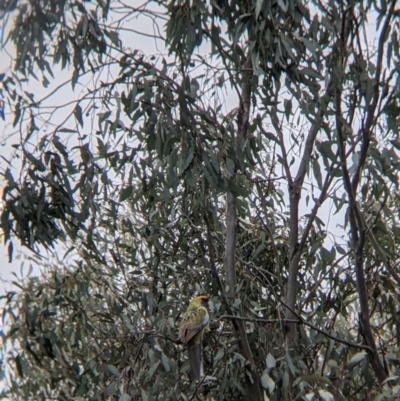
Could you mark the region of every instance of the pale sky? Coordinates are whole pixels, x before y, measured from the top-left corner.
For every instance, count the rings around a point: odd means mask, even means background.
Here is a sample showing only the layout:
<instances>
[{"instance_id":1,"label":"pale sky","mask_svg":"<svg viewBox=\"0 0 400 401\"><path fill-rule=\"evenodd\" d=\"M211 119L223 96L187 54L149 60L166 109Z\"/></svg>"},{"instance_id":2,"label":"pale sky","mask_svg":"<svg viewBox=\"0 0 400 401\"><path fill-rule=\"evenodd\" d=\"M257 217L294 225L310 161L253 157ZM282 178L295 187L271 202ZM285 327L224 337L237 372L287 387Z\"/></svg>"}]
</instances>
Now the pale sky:
<instances>
[{"instance_id":1,"label":"pale sky","mask_svg":"<svg viewBox=\"0 0 400 401\"><path fill-rule=\"evenodd\" d=\"M2 239L0 247L0 260L2 261L1 266L0 275L1 279L0 286L0 294L4 293L4 280L8 281L12 278L11 272L17 268L21 264L17 261L15 261L11 264L8 263L7 249L5 247ZM7 121L3 121L0 117L0 155L7 158L11 153L10 142L6 143L4 141L4 137L7 131L6 127ZM7 72L10 68L11 60L8 54L0 48L0 73ZM10 112L8 105L6 105L6 113ZM6 119L10 120L10 114L8 114ZM2 159L0 163L5 163Z\"/></svg>"}]
</instances>

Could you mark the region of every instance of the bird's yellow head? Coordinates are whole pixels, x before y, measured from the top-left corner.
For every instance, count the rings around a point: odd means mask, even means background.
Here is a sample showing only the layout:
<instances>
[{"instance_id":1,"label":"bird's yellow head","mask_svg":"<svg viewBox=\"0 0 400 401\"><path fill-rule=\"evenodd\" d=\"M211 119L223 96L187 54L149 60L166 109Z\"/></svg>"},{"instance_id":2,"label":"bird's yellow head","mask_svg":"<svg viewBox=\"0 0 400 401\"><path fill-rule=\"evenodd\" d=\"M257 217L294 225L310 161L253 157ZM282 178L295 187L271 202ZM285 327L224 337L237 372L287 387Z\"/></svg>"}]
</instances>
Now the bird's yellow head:
<instances>
[{"instance_id":1,"label":"bird's yellow head","mask_svg":"<svg viewBox=\"0 0 400 401\"><path fill-rule=\"evenodd\" d=\"M210 299L210 297L203 295L201 296L196 297L191 301L191 305L197 307L198 307L202 306L207 308L208 307L208 303Z\"/></svg>"}]
</instances>

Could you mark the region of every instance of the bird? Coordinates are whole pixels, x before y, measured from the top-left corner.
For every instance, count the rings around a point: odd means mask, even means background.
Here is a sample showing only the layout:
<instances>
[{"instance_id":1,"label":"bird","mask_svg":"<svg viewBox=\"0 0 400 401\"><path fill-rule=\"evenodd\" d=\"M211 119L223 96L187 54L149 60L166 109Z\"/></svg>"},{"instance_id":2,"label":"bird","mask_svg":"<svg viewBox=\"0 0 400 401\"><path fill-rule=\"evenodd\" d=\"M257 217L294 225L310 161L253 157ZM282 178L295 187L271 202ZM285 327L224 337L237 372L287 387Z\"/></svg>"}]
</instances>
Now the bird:
<instances>
[{"instance_id":1,"label":"bird","mask_svg":"<svg viewBox=\"0 0 400 401\"><path fill-rule=\"evenodd\" d=\"M202 340L204 332L209 331L209 320L208 303L210 299L207 295L202 295L196 297L192 300L182 318L179 329L179 336L183 344L187 346L191 375L191 380L200 380L204 375L202 356Z\"/></svg>"}]
</instances>

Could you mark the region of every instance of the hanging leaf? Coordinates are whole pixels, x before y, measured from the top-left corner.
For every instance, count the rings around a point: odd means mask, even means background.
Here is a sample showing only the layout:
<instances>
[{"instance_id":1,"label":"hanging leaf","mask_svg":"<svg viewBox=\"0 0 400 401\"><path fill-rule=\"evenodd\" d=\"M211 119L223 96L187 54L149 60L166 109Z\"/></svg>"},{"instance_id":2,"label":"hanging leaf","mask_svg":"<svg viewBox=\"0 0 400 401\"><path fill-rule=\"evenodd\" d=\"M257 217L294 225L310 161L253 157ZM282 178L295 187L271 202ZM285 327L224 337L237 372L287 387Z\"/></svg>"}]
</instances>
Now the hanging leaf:
<instances>
[{"instance_id":1,"label":"hanging leaf","mask_svg":"<svg viewBox=\"0 0 400 401\"><path fill-rule=\"evenodd\" d=\"M261 379L262 386L271 393L274 391L275 387L275 383L269 375L267 369L263 372Z\"/></svg>"},{"instance_id":2,"label":"hanging leaf","mask_svg":"<svg viewBox=\"0 0 400 401\"><path fill-rule=\"evenodd\" d=\"M266 360L266 364L267 368L271 369L276 367L276 361L274 357L269 353L267 356Z\"/></svg>"},{"instance_id":3,"label":"hanging leaf","mask_svg":"<svg viewBox=\"0 0 400 401\"><path fill-rule=\"evenodd\" d=\"M74 110L74 115L80 126L83 127L83 123L82 110L81 106L78 104L77 104Z\"/></svg>"},{"instance_id":4,"label":"hanging leaf","mask_svg":"<svg viewBox=\"0 0 400 401\"><path fill-rule=\"evenodd\" d=\"M125 188L120 192L119 202L122 202L126 200L132 196L133 192L133 186L129 186Z\"/></svg>"}]
</instances>

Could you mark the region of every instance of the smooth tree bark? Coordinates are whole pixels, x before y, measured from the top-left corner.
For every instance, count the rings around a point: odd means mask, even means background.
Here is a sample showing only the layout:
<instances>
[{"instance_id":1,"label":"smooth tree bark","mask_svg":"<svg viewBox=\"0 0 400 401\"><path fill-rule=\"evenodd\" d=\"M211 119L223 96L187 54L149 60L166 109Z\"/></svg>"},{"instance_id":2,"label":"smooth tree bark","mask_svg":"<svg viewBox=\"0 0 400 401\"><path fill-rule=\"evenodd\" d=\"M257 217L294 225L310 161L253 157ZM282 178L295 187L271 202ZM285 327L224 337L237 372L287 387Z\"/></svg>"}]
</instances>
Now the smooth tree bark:
<instances>
[{"instance_id":1,"label":"smooth tree bark","mask_svg":"<svg viewBox=\"0 0 400 401\"><path fill-rule=\"evenodd\" d=\"M384 45L390 25L394 16L396 1L392 0L389 7L378 42L377 65L373 85L373 95L367 109L365 117L359 132L361 140L358 163L352 178L350 176L347 160L347 152L345 136L350 134L348 127L352 127L352 121L344 120L341 106L343 102L341 84L337 85L335 93L335 119L338 141L338 145L344 184L348 199L348 212L350 227L351 245L354 261L354 268L356 276L360 308L359 318L362 334L366 343L370 348L369 359L376 376L381 383L387 378L389 373L383 364L379 356L370 322L370 314L369 301L364 262L364 253L370 228L366 225L356 198L358 187L373 134L372 128L376 113L378 102L381 96L380 87L383 64ZM349 9L343 18L342 36L338 46L339 59L338 64L338 71L344 74L341 68L348 56L346 47L348 38L345 34L347 25L351 24L353 12Z\"/></svg>"},{"instance_id":2,"label":"smooth tree bark","mask_svg":"<svg viewBox=\"0 0 400 401\"><path fill-rule=\"evenodd\" d=\"M228 295L230 304L233 305L236 298L240 299L240 294L236 293L237 284L236 277L236 250L237 244L236 239L238 223L236 197L233 192L228 191L226 195L226 233L225 256L224 266L225 272L225 281L229 289ZM235 140L237 152L241 152L244 140L247 136L248 130L251 103L251 97L253 82L253 75L251 59L251 52L244 63L241 82L241 91L239 99L239 104L237 122L238 130ZM245 374L247 386L247 397L252 400L259 401L263 400L260 384L260 378L257 372L253 352L250 347L248 340L244 321L240 320L234 320L233 325L241 347L242 354L246 358L247 362L245 369L249 371L249 375ZM240 303L237 312L239 316L242 314L242 307ZM235 311L231 308L234 313Z\"/></svg>"}]
</instances>

